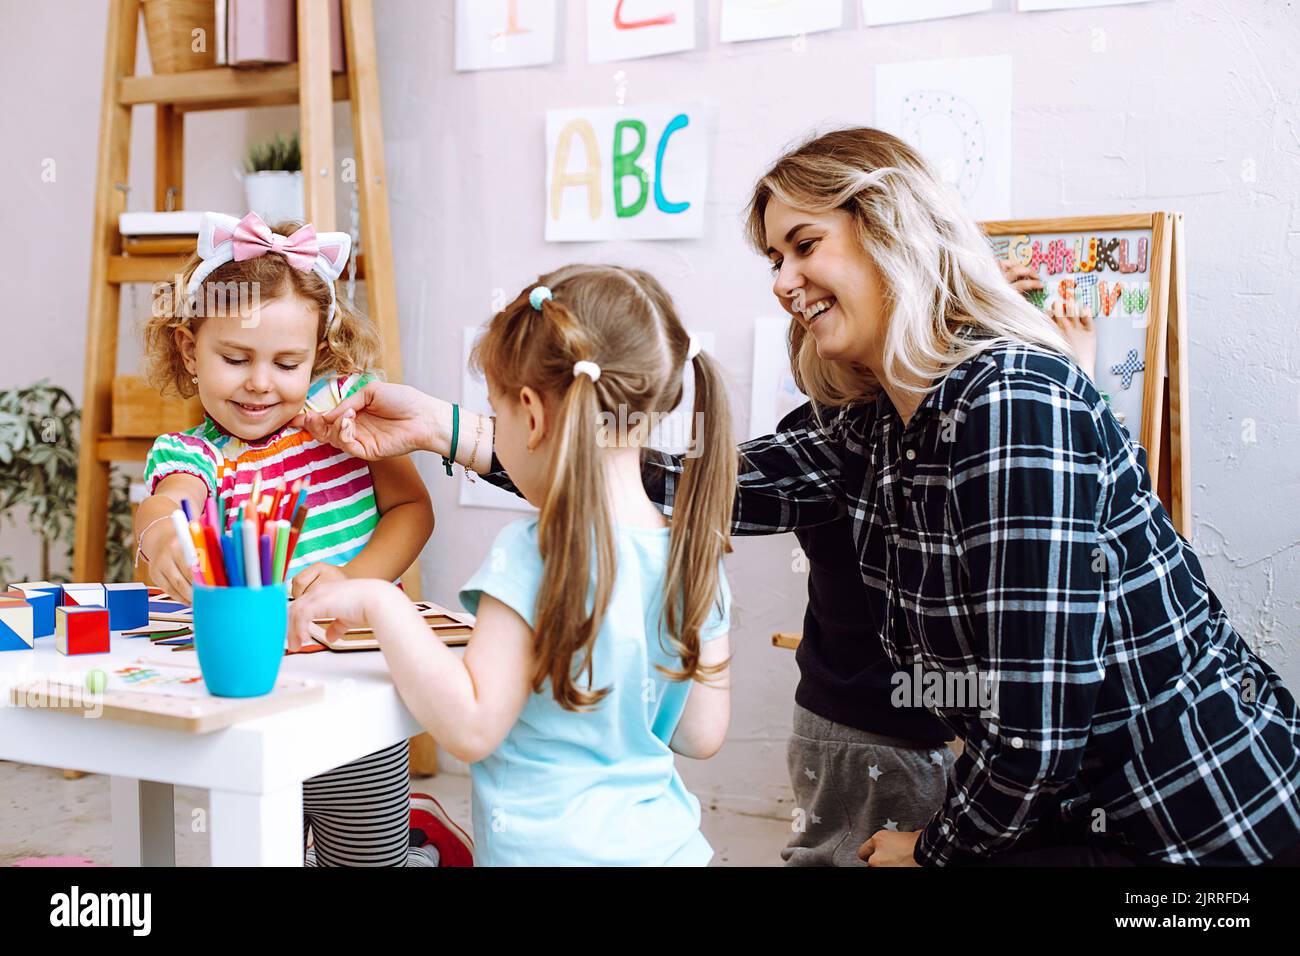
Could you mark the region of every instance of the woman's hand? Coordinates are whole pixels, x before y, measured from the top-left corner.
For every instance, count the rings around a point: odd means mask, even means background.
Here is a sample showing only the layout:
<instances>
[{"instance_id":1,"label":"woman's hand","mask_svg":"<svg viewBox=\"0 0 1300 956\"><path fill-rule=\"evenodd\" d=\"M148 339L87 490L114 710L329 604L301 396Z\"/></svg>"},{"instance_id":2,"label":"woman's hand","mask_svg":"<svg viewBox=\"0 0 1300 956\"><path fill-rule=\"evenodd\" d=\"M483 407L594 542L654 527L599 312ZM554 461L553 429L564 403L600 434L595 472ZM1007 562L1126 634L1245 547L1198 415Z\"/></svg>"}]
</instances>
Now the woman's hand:
<instances>
[{"instance_id":1,"label":"woman's hand","mask_svg":"<svg viewBox=\"0 0 1300 956\"><path fill-rule=\"evenodd\" d=\"M1017 292L1024 294L1030 291L1040 290L1045 287L1038 276L1037 271L1016 261L1004 259L997 259L999 265L1005 278Z\"/></svg>"},{"instance_id":2,"label":"woman's hand","mask_svg":"<svg viewBox=\"0 0 1300 956\"><path fill-rule=\"evenodd\" d=\"M416 450L436 450L433 437L434 419L429 396L410 386L381 382L371 382L323 415L306 409L293 419L291 424L306 430L317 440L334 446L356 457L371 461L404 455Z\"/></svg>"},{"instance_id":3,"label":"woman's hand","mask_svg":"<svg viewBox=\"0 0 1300 956\"><path fill-rule=\"evenodd\" d=\"M316 619L334 618L326 630L326 641L339 640L350 628L369 627L372 609L385 600L407 600L391 583L377 579L347 579L323 583L312 588L290 606L288 624L288 649L294 652L311 639L308 625Z\"/></svg>"},{"instance_id":4,"label":"woman's hand","mask_svg":"<svg viewBox=\"0 0 1300 956\"><path fill-rule=\"evenodd\" d=\"M172 523L168 521L159 521L146 531L140 542L142 552L149 564L149 577L155 585L164 589L174 598L187 604L192 603L192 568L187 565L185 551Z\"/></svg>"},{"instance_id":5,"label":"woman's hand","mask_svg":"<svg viewBox=\"0 0 1300 956\"><path fill-rule=\"evenodd\" d=\"M291 582L291 596L296 599L300 597L310 589L325 583L347 580L348 576L341 566L320 562L303 569L295 575Z\"/></svg>"},{"instance_id":6,"label":"woman's hand","mask_svg":"<svg viewBox=\"0 0 1300 956\"><path fill-rule=\"evenodd\" d=\"M914 847L922 831L912 831L902 832L890 830L879 830L861 846L857 855L871 867L917 867L913 854Z\"/></svg>"}]
</instances>

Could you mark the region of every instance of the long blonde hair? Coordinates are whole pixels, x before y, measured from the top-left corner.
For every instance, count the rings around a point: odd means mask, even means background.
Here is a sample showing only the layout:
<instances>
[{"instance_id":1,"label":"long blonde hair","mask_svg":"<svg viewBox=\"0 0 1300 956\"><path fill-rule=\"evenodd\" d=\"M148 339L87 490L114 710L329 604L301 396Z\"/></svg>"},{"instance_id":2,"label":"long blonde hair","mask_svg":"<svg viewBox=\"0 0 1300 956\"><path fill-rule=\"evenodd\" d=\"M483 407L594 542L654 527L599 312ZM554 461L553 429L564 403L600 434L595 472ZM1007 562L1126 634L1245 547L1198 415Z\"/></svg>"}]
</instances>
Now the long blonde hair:
<instances>
[{"instance_id":1,"label":"long blonde hair","mask_svg":"<svg viewBox=\"0 0 1300 956\"><path fill-rule=\"evenodd\" d=\"M219 266L203 281L195 297L200 304L209 300L207 289L257 288L259 300L266 301L293 294L313 304L318 314L317 341L327 346L313 354L312 378L331 373L376 372L382 340L374 324L339 297L334 324L326 335L326 322L331 298L329 286L319 274L294 269L283 255L269 254L240 262L232 261ZM176 282L159 284L154 291L153 313L143 329L148 380L164 394L175 393L187 399L197 393L175 339L174 329L186 327L196 334L205 317L190 308L183 291L201 260L197 253L189 258ZM274 233L287 237L302 224L284 221L271 228Z\"/></svg>"},{"instance_id":2,"label":"long blonde hair","mask_svg":"<svg viewBox=\"0 0 1300 956\"><path fill-rule=\"evenodd\" d=\"M594 706L609 690L592 688L594 643L608 607L617 571L613 525L600 450L602 422L647 420L652 413L666 414L680 402L690 340L665 289L647 272L606 265L570 265L540 277L493 318L471 354L471 366L483 372L501 392L513 397L526 385L559 406L549 468L552 480L540 510L538 535L544 570L535 613L533 691L538 692L549 677L554 699L569 711ZM702 351L692 361L695 383L691 438L695 457L687 457L674 501L663 603L663 629L682 667L665 673L675 680L705 677L721 669L699 664L700 632L718 592L720 556L730 550L730 521L737 471L729 405L718 365ZM553 297L534 310L528 296L539 283L551 289ZM598 381L573 371L576 361L594 361L601 369ZM575 684L575 673L586 672L586 691Z\"/></svg>"},{"instance_id":3,"label":"long blonde hair","mask_svg":"<svg viewBox=\"0 0 1300 956\"><path fill-rule=\"evenodd\" d=\"M990 348L1007 343L1028 344L1071 356L1071 348L1054 324L1016 292L1002 276L984 234L966 212L958 196L919 154L896 136L871 128L848 128L818 136L784 154L757 183L747 213L746 231L751 244L764 256L769 246L763 217L770 199L818 214L837 209L850 213L859 242L878 268L885 283L886 323L882 373L904 390L929 391L958 364ZM814 342L800 323L791 321L788 343L793 374L800 389L821 406L842 406L874 395L881 385L874 372L858 364L819 359ZM926 389L910 384L918 380L935 382Z\"/></svg>"}]
</instances>

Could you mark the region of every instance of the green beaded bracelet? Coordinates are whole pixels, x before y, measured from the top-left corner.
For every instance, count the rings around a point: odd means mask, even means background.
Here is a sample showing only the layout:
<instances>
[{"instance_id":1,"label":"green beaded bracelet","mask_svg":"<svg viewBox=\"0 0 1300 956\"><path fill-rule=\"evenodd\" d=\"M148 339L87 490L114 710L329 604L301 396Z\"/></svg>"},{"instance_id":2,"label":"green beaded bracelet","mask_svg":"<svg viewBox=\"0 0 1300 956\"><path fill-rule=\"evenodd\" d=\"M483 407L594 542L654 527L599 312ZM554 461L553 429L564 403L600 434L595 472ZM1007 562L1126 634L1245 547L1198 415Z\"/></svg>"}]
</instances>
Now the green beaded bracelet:
<instances>
[{"instance_id":1,"label":"green beaded bracelet","mask_svg":"<svg viewBox=\"0 0 1300 956\"><path fill-rule=\"evenodd\" d=\"M453 403L452 408L452 434L450 444L450 456L442 456L448 477L453 475L453 464L457 450L459 427L459 408L458 404Z\"/></svg>"}]
</instances>

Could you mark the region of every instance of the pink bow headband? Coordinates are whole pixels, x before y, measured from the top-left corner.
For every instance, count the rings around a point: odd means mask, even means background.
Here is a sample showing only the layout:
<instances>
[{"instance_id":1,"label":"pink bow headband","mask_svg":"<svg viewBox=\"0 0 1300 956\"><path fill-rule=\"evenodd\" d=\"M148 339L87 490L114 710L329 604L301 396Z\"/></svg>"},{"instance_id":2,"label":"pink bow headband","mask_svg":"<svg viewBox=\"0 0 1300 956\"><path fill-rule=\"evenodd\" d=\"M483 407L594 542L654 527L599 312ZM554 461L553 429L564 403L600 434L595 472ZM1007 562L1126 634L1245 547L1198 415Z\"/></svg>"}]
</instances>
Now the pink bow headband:
<instances>
[{"instance_id":1,"label":"pink bow headband","mask_svg":"<svg viewBox=\"0 0 1300 956\"><path fill-rule=\"evenodd\" d=\"M347 264L351 242L349 234L337 232L317 233L312 224L306 224L287 237L278 235L253 211L241 218L206 211L201 219L197 247L201 262L195 269L187 286L187 298L195 296L204 280L218 267L232 261L246 261L270 253L282 255L293 268L305 272L316 272L329 286L331 299L325 330L327 335L332 329L336 314L336 296L334 284Z\"/></svg>"}]
</instances>

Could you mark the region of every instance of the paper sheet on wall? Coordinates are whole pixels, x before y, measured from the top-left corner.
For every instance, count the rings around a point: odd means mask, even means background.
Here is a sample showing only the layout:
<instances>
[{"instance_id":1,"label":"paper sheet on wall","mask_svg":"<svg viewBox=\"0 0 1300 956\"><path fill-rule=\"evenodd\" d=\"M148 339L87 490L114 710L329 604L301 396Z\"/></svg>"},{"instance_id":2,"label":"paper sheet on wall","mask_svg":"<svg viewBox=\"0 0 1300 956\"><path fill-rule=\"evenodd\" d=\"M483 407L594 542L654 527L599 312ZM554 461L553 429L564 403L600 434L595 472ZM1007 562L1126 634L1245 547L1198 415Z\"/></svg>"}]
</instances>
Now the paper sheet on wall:
<instances>
[{"instance_id":1,"label":"paper sheet on wall","mask_svg":"<svg viewBox=\"0 0 1300 956\"><path fill-rule=\"evenodd\" d=\"M876 67L876 125L913 145L961 195L971 216L980 220L1006 219L1010 217L1011 165L1012 57L1000 56L924 61L883 65Z\"/></svg>"},{"instance_id":2,"label":"paper sheet on wall","mask_svg":"<svg viewBox=\"0 0 1300 956\"><path fill-rule=\"evenodd\" d=\"M694 376L692 367L688 364L685 369L682 401L653 428L647 446L673 454L685 454L689 451L694 403ZM709 331L687 330L699 340L702 350L713 354L716 346L716 333Z\"/></svg>"},{"instance_id":3,"label":"paper sheet on wall","mask_svg":"<svg viewBox=\"0 0 1300 956\"><path fill-rule=\"evenodd\" d=\"M552 63L555 57L556 21L556 0L456 0L455 18L455 70L466 71L529 66Z\"/></svg>"},{"instance_id":4,"label":"paper sheet on wall","mask_svg":"<svg viewBox=\"0 0 1300 956\"><path fill-rule=\"evenodd\" d=\"M463 506L503 509L535 513L536 509L523 498L488 483L479 476L472 482L463 477L460 467L454 467L456 479L461 482L459 504ZM486 383L469 368L469 360L474 342L481 331L480 327L464 327L462 334L462 379L461 408L470 412L487 414L491 412Z\"/></svg>"},{"instance_id":5,"label":"paper sheet on wall","mask_svg":"<svg viewBox=\"0 0 1300 956\"><path fill-rule=\"evenodd\" d=\"M689 50L695 47L695 0L587 0L588 59L591 64L639 58Z\"/></svg>"},{"instance_id":6,"label":"paper sheet on wall","mask_svg":"<svg viewBox=\"0 0 1300 956\"><path fill-rule=\"evenodd\" d=\"M809 400L796 386L788 357L787 337L790 318L761 317L755 320L751 408L748 435L750 439L775 433L778 422L787 414Z\"/></svg>"},{"instance_id":7,"label":"paper sheet on wall","mask_svg":"<svg viewBox=\"0 0 1300 956\"><path fill-rule=\"evenodd\" d=\"M597 241L609 239L665 239L694 238L702 235L708 176L708 135L715 118L713 109L694 105L681 108L665 106L548 110L546 125L545 237L547 241Z\"/></svg>"},{"instance_id":8,"label":"paper sheet on wall","mask_svg":"<svg viewBox=\"0 0 1300 956\"><path fill-rule=\"evenodd\" d=\"M1148 2L1150 0L1019 0L1018 9L1022 12L1089 8L1094 7L1118 5L1127 5Z\"/></svg>"},{"instance_id":9,"label":"paper sheet on wall","mask_svg":"<svg viewBox=\"0 0 1300 956\"><path fill-rule=\"evenodd\" d=\"M875 26L959 16L992 10L992 0L861 0L863 25Z\"/></svg>"},{"instance_id":10,"label":"paper sheet on wall","mask_svg":"<svg viewBox=\"0 0 1300 956\"><path fill-rule=\"evenodd\" d=\"M721 12L720 38L722 42L738 42L777 37L786 37L841 28L843 24L843 5L841 0L723 0Z\"/></svg>"}]
</instances>

